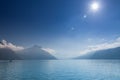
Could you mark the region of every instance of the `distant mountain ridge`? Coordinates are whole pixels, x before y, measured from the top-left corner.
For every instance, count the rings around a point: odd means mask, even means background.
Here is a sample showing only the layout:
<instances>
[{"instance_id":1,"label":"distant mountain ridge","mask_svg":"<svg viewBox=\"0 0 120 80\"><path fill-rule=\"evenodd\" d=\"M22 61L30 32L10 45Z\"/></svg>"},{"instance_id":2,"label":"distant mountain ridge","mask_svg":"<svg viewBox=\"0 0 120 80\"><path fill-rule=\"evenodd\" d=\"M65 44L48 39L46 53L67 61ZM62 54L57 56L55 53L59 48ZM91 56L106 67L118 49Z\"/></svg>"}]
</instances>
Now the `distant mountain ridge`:
<instances>
[{"instance_id":1,"label":"distant mountain ridge","mask_svg":"<svg viewBox=\"0 0 120 80\"><path fill-rule=\"evenodd\" d=\"M6 48L0 48L0 60L17 60L15 59L20 60L20 58L15 52L10 49Z\"/></svg>"},{"instance_id":2,"label":"distant mountain ridge","mask_svg":"<svg viewBox=\"0 0 120 80\"><path fill-rule=\"evenodd\" d=\"M42 51L42 47L35 45L35 46L28 48L25 49L19 52L18 53L20 57L20 58L25 59L29 59L27 60L33 59L31 60L37 59L42 60L46 59L44 60L52 59L56 59L54 56L47 52L43 50Z\"/></svg>"},{"instance_id":3,"label":"distant mountain ridge","mask_svg":"<svg viewBox=\"0 0 120 80\"><path fill-rule=\"evenodd\" d=\"M101 50L89 53L82 56L80 56L74 59L120 59L120 47L116 47L118 48L107 49L105 50Z\"/></svg>"},{"instance_id":4,"label":"distant mountain ridge","mask_svg":"<svg viewBox=\"0 0 120 80\"><path fill-rule=\"evenodd\" d=\"M18 51L15 51L11 48L6 46L8 46L8 43L10 47L12 45L12 47L15 45L13 45L9 43L6 42L8 41L2 40L4 41L0 42L0 60L53 60L57 58L53 56L53 55L46 51L42 49L42 47L36 45L32 47L23 49Z\"/></svg>"}]
</instances>

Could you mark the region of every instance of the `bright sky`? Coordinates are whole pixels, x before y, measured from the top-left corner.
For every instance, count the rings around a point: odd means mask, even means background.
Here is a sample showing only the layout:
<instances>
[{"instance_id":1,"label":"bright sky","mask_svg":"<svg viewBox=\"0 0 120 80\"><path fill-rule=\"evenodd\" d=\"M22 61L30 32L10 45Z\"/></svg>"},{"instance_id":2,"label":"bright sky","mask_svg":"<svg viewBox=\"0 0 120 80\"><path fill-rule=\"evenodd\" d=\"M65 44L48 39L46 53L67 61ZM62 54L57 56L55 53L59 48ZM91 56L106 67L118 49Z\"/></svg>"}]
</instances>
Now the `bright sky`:
<instances>
[{"instance_id":1,"label":"bright sky","mask_svg":"<svg viewBox=\"0 0 120 80\"><path fill-rule=\"evenodd\" d=\"M63 58L67 58L80 55L82 53L79 53L88 47L87 46L100 44L111 41L119 37L120 35L120 0L2 0L0 3L0 39L4 39L18 45L26 47L36 44L49 49L52 49L56 52L55 56Z\"/></svg>"}]
</instances>

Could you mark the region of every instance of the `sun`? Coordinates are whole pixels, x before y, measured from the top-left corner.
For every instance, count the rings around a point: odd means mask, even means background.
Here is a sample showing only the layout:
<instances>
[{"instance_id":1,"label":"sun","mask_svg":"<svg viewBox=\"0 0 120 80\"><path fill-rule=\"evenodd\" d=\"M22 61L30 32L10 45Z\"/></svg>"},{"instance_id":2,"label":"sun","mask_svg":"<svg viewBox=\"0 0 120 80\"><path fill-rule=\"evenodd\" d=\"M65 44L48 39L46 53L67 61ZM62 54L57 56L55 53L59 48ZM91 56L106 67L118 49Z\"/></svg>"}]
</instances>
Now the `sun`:
<instances>
[{"instance_id":1,"label":"sun","mask_svg":"<svg viewBox=\"0 0 120 80\"><path fill-rule=\"evenodd\" d=\"M90 7L92 11L98 11L100 6L98 2L93 2Z\"/></svg>"}]
</instances>

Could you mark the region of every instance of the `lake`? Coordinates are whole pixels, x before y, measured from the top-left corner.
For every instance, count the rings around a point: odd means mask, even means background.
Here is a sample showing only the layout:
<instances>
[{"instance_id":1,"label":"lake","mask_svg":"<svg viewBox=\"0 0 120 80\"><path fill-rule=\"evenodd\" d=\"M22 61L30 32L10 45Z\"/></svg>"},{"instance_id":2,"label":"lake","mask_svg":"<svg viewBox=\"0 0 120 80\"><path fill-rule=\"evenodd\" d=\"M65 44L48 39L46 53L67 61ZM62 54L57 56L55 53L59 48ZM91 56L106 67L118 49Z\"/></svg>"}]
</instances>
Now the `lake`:
<instances>
[{"instance_id":1,"label":"lake","mask_svg":"<svg viewBox=\"0 0 120 80\"><path fill-rule=\"evenodd\" d=\"M0 63L0 80L120 80L120 60L24 60L26 61L22 60L18 61L17 60L12 62L2 61Z\"/></svg>"}]
</instances>

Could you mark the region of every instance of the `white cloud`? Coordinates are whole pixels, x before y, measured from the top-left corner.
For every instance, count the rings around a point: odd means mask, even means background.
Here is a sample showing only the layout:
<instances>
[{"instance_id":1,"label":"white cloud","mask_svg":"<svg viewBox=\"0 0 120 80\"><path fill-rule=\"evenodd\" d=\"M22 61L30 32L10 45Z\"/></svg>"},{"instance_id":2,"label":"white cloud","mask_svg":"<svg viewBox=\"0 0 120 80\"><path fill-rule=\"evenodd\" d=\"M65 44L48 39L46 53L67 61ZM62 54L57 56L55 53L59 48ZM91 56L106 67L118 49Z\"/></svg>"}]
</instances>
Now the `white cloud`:
<instances>
[{"instance_id":1,"label":"white cloud","mask_svg":"<svg viewBox=\"0 0 120 80\"><path fill-rule=\"evenodd\" d=\"M88 46L88 48L82 51L80 51L81 55L91 52L97 51L100 50L110 49L120 47L120 37L118 37L118 38L112 41L113 42L108 42L96 45L94 45Z\"/></svg>"},{"instance_id":2,"label":"white cloud","mask_svg":"<svg viewBox=\"0 0 120 80\"><path fill-rule=\"evenodd\" d=\"M24 47L13 45L15 44L9 43L5 40L2 40L0 44L0 48L8 48L13 50L14 51L19 51L24 49Z\"/></svg>"},{"instance_id":3,"label":"white cloud","mask_svg":"<svg viewBox=\"0 0 120 80\"><path fill-rule=\"evenodd\" d=\"M57 52L55 50L48 48L43 48L41 49L52 54L55 54Z\"/></svg>"}]
</instances>

